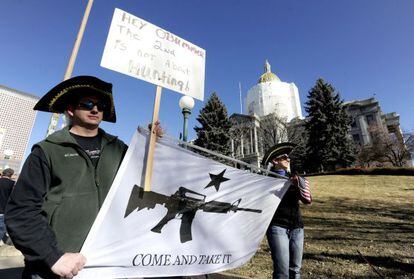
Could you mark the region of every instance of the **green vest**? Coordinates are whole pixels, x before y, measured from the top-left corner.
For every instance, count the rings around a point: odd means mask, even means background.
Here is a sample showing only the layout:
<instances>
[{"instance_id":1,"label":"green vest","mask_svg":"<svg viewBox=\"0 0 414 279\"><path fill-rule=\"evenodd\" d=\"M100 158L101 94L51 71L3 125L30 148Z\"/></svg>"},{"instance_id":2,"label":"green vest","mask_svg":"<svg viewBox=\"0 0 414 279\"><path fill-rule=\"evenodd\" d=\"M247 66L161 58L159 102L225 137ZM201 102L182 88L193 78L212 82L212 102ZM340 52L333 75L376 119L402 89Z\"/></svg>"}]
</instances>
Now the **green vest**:
<instances>
[{"instance_id":1,"label":"green vest","mask_svg":"<svg viewBox=\"0 0 414 279\"><path fill-rule=\"evenodd\" d=\"M100 129L99 131L102 135L101 153L96 169L87 154L76 142L69 132L68 127L54 133L41 142L37 144L44 152L50 171L51 181L44 198L42 209L49 223L55 234L59 248L64 252L79 252L106 196L111 186L122 160L127 147L122 141Z\"/></svg>"}]
</instances>

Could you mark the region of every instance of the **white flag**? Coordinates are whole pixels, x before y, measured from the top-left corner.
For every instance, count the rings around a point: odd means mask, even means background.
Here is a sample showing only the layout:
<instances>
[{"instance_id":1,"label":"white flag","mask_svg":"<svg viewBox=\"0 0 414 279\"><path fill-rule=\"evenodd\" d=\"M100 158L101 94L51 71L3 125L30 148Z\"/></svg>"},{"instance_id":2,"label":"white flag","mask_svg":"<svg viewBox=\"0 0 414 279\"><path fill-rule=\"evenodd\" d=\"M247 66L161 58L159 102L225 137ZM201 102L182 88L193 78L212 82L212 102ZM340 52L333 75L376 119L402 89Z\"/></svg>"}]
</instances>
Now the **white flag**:
<instances>
[{"instance_id":1,"label":"white flag","mask_svg":"<svg viewBox=\"0 0 414 279\"><path fill-rule=\"evenodd\" d=\"M136 132L127 153L104 203L83 246L81 253L87 257L87 265L76 278L118 278L172 276L187 276L213 273L237 267L247 262L254 254L259 246L274 213L290 182L284 179L277 179L240 170L217 162L194 153L165 139L158 139L155 150L151 192L143 192L143 184L145 172L145 149L149 138L147 134Z\"/></svg>"}]
</instances>

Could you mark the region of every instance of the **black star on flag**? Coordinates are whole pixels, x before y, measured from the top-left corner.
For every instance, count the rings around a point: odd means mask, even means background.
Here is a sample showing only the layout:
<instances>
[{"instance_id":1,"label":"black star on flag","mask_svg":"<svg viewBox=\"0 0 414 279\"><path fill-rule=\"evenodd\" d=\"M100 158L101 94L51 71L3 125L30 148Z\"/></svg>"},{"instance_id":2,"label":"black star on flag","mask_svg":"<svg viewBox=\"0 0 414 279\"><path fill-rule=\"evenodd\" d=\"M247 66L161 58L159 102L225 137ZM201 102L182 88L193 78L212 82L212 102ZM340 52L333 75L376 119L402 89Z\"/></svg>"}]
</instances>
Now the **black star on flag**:
<instances>
[{"instance_id":1,"label":"black star on flag","mask_svg":"<svg viewBox=\"0 0 414 279\"><path fill-rule=\"evenodd\" d=\"M230 179L223 177L224 174L226 170L225 168L221 173L217 174L215 174L209 173L211 180L207 186L204 187L207 188L211 186L213 186L217 189L215 190L218 191L221 183L226 181Z\"/></svg>"}]
</instances>

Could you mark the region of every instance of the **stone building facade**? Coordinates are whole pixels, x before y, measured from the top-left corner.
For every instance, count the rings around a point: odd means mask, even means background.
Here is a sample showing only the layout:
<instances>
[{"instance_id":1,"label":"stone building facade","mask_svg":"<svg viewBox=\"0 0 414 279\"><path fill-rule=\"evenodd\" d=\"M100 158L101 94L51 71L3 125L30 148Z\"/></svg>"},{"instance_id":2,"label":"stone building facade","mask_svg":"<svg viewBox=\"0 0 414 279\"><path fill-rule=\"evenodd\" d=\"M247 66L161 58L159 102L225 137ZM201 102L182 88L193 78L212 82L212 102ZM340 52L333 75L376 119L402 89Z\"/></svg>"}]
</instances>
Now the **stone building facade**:
<instances>
[{"instance_id":1,"label":"stone building facade","mask_svg":"<svg viewBox=\"0 0 414 279\"><path fill-rule=\"evenodd\" d=\"M395 112L384 114L382 111L378 101L373 98L351 101L343 103L352 120L350 133L355 143L361 146L372 144L372 128L378 129L382 132L390 135L391 137L394 136L400 140L402 140L402 133L400 127L399 115Z\"/></svg>"},{"instance_id":2,"label":"stone building facade","mask_svg":"<svg viewBox=\"0 0 414 279\"><path fill-rule=\"evenodd\" d=\"M0 85L0 171L9 167L15 170L16 174L20 169L22 162L30 137L37 112L32 109L39 99L37 96L29 94L4 86Z\"/></svg>"},{"instance_id":3,"label":"stone building facade","mask_svg":"<svg viewBox=\"0 0 414 279\"><path fill-rule=\"evenodd\" d=\"M345 102L344 105L348 114L352 119L352 123L350 129L350 135L357 146L366 146L372 144L372 128L379 129L383 132L391 137L395 137L401 141L403 136L400 127L399 115L395 112L387 113L383 113L378 101L373 98ZM232 123L232 135L231 144L233 157L254 165L259 166L265 151L266 151L263 143L263 139L260 132L262 123L272 114L261 116L254 115L234 114L229 117ZM298 117L292 119L286 123L288 127L296 129L296 133L300 135L304 133L304 126L305 120ZM280 133L280 142L287 141L286 134Z\"/></svg>"}]
</instances>

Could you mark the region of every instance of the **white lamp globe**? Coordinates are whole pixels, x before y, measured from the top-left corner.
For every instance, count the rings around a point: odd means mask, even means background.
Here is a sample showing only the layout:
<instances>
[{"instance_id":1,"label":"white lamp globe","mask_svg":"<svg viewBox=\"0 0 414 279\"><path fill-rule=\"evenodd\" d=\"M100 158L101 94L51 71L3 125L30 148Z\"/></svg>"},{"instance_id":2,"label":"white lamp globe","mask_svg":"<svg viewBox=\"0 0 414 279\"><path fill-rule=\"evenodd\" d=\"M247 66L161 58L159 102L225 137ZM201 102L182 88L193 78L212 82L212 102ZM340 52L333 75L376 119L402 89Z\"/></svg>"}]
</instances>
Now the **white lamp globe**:
<instances>
[{"instance_id":1,"label":"white lamp globe","mask_svg":"<svg viewBox=\"0 0 414 279\"><path fill-rule=\"evenodd\" d=\"M190 110L194 107L194 99L192 97L185 95L186 96L182 96L179 101L179 105L181 109L185 109Z\"/></svg>"}]
</instances>

